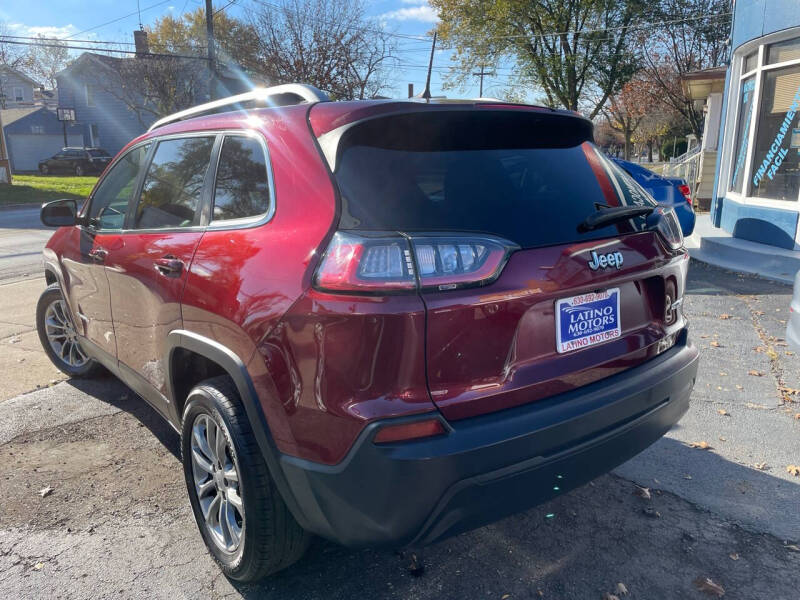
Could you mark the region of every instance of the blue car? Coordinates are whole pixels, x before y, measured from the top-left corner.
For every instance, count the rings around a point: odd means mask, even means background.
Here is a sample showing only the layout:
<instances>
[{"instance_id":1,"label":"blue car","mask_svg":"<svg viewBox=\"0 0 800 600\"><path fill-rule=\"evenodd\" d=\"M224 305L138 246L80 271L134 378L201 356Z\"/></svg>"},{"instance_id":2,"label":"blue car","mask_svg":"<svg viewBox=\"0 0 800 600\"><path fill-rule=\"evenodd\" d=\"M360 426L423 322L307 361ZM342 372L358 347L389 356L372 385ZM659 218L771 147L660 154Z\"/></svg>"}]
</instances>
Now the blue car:
<instances>
[{"instance_id":1,"label":"blue car","mask_svg":"<svg viewBox=\"0 0 800 600\"><path fill-rule=\"evenodd\" d=\"M628 161L611 157L613 161L628 173L660 204L673 208L679 220L684 237L691 235L694 229L696 217L692 206L691 189L682 178L667 178L659 175L638 164Z\"/></svg>"}]
</instances>

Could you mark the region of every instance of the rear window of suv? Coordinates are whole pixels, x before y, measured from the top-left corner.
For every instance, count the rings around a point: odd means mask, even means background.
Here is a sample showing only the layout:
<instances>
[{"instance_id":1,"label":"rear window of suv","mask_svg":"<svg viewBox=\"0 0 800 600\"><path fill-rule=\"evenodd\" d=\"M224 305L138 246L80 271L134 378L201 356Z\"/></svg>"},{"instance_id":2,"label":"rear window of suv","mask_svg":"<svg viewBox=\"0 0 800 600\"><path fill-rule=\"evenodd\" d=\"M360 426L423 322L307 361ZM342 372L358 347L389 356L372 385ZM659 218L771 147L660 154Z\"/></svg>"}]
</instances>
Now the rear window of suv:
<instances>
[{"instance_id":1,"label":"rear window of suv","mask_svg":"<svg viewBox=\"0 0 800 600\"><path fill-rule=\"evenodd\" d=\"M335 172L342 199L341 229L421 231L478 231L497 235L525 247L545 246L606 237L645 229L644 217L581 234L576 226L602 206L655 204L648 194L626 173L602 155L591 142L591 128L584 120L565 115L524 111L473 110L395 115L357 124L341 137Z\"/></svg>"}]
</instances>

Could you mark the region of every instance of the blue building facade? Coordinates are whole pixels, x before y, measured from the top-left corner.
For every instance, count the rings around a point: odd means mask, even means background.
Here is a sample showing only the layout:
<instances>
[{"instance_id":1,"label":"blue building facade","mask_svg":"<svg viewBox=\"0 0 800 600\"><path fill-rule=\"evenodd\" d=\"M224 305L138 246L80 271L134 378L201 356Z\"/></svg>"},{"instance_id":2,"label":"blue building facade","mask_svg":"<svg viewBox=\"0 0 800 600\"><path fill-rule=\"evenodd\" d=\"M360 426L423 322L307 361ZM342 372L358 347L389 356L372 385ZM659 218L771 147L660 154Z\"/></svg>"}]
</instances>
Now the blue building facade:
<instances>
[{"instance_id":1,"label":"blue building facade","mask_svg":"<svg viewBox=\"0 0 800 600\"><path fill-rule=\"evenodd\" d=\"M800 229L797 224L800 213L800 2L796 0L734 0L731 40L731 61L727 74L722 112L723 117L711 210L712 223L736 237L789 249L800 249Z\"/></svg>"}]
</instances>

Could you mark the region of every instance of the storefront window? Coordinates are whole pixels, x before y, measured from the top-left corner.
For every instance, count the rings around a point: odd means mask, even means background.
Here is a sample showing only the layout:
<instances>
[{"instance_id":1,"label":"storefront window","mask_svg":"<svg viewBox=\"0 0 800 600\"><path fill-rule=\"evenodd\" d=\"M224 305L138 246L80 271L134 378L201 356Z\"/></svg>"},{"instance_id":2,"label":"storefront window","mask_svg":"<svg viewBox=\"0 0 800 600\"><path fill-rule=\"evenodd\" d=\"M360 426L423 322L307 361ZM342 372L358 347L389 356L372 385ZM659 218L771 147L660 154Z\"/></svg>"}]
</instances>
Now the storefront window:
<instances>
[{"instance_id":1,"label":"storefront window","mask_svg":"<svg viewBox=\"0 0 800 600\"><path fill-rule=\"evenodd\" d=\"M795 39L773 44L767 47L767 64L774 64L793 60L800 59L800 39Z\"/></svg>"},{"instance_id":2,"label":"storefront window","mask_svg":"<svg viewBox=\"0 0 800 600\"><path fill-rule=\"evenodd\" d=\"M796 201L800 190L800 125L798 125L798 114L800 110L800 65L763 71L759 106L749 195L754 197Z\"/></svg>"},{"instance_id":3,"label":"storefront window","mask_svg":"<svg viewBox=\"0 0 800 600\"><path fill-rule=\"evenodd\" d=\"M758 60L758 51L756 51L751 53L744 57L743 73L746 73L756 68Z\"/></svg>"},{"instance_id":4,"label":"storefront window","mask_svg":"<svg viewBox=\"0 0 800 600\"><path fill-rule=\"evenodd\" d=\"M741 192L748 147L750 125L752 121L754 91L755 85L755 76L750 76L741 82L740 107L738 113L738 118L733 158L734 162L730 186L731 191Z\"/></svg>"}]
</instances>

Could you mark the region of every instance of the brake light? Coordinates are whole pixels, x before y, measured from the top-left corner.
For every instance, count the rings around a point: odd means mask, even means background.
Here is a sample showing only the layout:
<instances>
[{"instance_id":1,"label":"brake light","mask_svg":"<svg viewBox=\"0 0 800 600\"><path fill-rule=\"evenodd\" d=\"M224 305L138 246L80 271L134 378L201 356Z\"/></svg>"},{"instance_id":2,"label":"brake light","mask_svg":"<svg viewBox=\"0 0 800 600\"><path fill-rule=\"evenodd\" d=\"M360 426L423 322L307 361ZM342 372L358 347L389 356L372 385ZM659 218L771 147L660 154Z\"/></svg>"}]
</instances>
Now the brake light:
<instances>
[{"instance_id":1,"label":"brake light","mask_svg":"<svg viewBox=\"0 0 800 600\"><path fill-rule=\"evenodd\" d=\"M375 436L373 442L377 444L406 441L445 434L446 430L439 419L435 418L426 420L394 425L388 425L381 428Z\"/></svg>"},{"instance_id":2,"label":"brake light","mask_svg":"<svg viewBox=\"0 0 800 600\"><path fill-rule=\"evenodd\" d=\"M494 236L467 234L418 234L406 235L398 233L357 233L340 231L333 236L315 278L316 287L329 291L408 291L422 289L450 290L470 286L485 285L498 277L509 255L517 246Z\"/></svg>"},{"instance_id":3,"label":"brake light","mask_svg":"<svg viewBox=\"0 0 800 600\"><path fill-rule=\"evenodd\" d=\"M668 245L674 250L680 249L684 243L681 227L673 208L671 207L658 206L648 217L648 225L653 226Z\"/></svg>"},{"instance_id":4,"label":"brake light","mask_svg":"<svg viewBox=\"0 0 800 600\"><path fill-rule=\"evenodd\" d=\"M689 205L692 205L691 190L689 185L682 184L678 186L679 191L682 193Z\"/></svg>"}]
</instances>

